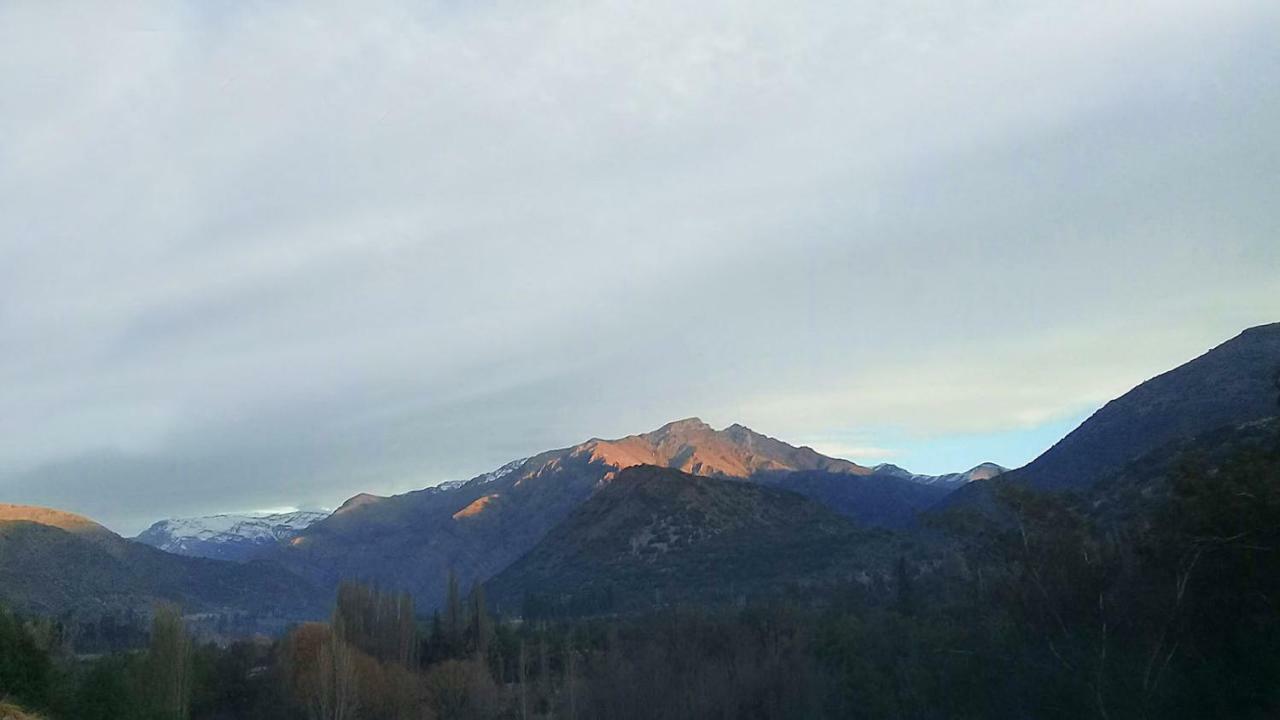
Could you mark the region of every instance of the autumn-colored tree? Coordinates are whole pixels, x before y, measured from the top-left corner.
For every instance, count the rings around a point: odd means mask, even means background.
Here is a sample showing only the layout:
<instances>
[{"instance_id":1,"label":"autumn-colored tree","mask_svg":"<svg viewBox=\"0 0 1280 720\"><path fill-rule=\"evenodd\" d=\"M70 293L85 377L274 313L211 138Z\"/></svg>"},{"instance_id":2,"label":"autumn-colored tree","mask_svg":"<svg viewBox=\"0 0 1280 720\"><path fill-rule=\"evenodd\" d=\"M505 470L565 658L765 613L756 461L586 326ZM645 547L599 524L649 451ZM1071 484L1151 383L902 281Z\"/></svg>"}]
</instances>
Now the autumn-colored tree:
<instances>
[{"instance_id":1,"label":"autumn-colored tree","mask_svg":"<svg viewBox=\"0 0 1280 720\"><path fill-rule=\"evenodd\" d=\"M287 638L282 652L287 667L286 680L296 704L304 708L310 720L353 720L358 707L357 653L332 626L319 623L308 623L294 629Z\"/></svg>"}]
</instances>

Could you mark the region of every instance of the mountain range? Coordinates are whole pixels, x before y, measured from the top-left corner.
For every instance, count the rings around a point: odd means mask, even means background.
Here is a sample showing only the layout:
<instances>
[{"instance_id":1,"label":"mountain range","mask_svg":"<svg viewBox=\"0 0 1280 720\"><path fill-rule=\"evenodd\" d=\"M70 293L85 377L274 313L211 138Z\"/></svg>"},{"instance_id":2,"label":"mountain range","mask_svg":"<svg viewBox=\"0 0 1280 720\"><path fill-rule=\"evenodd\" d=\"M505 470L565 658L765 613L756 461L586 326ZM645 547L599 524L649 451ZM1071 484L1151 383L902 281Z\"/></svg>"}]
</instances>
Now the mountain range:
<instances>
[{"instance_id":1,"label":"mountain range","mask_svg":"<svg viewBox=\"0 0 1280 720\"><path fill-rule=\"evenodd\" d=\"M935 475L927 475L917 474L893 464L883 463L872 467L872 475L876 477L888 476L911 481L920 484L953 489L977 480L988 480L1005 473L1008 469L995 463L984 462L964 472Z\"/></svg>"},{"instance_id":2,"label":"mountain range","mask_svg":"<svg viewBox=\"0 0 1280 720\"><path fill-rule=\"evenodd\" d=\"M912 508L925 508L937 499L936 491L918 483L886 476L867 483L874 471L850 461L825 456L808 447L796 447L735 424L718 431L695 417L667 424L651 432L610 440L595 438L568 448L545 452L460 484L423 490L387 498L363 495L351 499L330 516L310 526L287 543L272 548L265 556L324 586L350 577L408 590L429 606L441 602L450 570L466 585L494 576L528 551L585 500L610 484L622 469L645 464L708 477L755 482L788 491L791 479L810 474L793 490L818 496L843 496L844 508L858 506L863 515L901 517L898 495L912 498ZM899 494L884 491L885 486L897 486Z\"/></svg>"},{"instance_id":3,"label":"mountain range","mask_svg":"<svg viewBox=\"0 0 1280 720\"><path fill-rule=\"evenodd\" d=\"M876 584L913 544L932 537L916 525L919 516L986 504L1001 484L1086 494L1094 506L1118 517L1131 512L1160 488L1185 450L1226 454L1280 412L1280 323L1252 329L1110 402L1041 456L1014 471L986 462L963 473L924 477L889 464L867 467L763 435L736 423L718 431L695 417L673 422L650 432L609 440L599 438L517 460L477 477L390 497L359 493L329 515L252 518L234 516L162 521L131 542L82 517L20 505L0 508L0 600L41 613L92 611L169 599L195 610L262 612L302 618L320 616L340 580L360 580L413 593L420 607L440 606L450 572L465 585L487 582L491 597L506 608L538 596L551 611L638 606L654 595L674 601L734 601L850 581ZM236 560L183 557L178 553Z\"/></svg>"}]
</instances>

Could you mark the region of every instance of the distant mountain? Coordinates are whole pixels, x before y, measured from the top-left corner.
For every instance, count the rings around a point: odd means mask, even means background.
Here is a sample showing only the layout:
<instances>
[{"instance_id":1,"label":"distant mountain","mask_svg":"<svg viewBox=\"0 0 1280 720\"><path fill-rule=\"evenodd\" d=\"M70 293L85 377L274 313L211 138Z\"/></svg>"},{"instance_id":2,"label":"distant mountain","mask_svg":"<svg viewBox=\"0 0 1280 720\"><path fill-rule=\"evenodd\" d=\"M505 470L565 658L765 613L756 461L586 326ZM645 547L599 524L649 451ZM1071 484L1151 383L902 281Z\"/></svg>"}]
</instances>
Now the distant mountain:
<instances>
[{"instance_id":1,"label":"distant mountain","mask_svg":"<svg viewBox=\"0 0 1280 720\"><path fill-rule=\"evenodd\" d=\"M847 519L798 494L757 484L699 476L665 468L641 466L626 469L547 534L532 550L486 584L491 603L502 609L534 615L605 612L678 602L730 602L776 595L832 583L883 578L900 550L890 534L860 529Z\"/></svg>"},{"instance_id":2,"label":"distant mountain","mask_svg":"<svg viewBox=\"0 0 1280 720\"><path fill-rule=\"evenodd\" d=\"M346 578L371 580L387 587L410 590L424 607L440 603L448 570L454 569L464 583L487 579L530 550L551 529L587 498L610 483L620 470L637 465L653 465L706 476L744 480L768 478L769 484L778 484L774 474L807 471L852 478L869 475L871 470L848 461L824 456L807 447L795 447L736 424L717 431L696 418L670 423L652 432L612 440L594 439L573 447L546 452L454 486L431 488L387 498L361 494L273 551L269 556L326 587Z\"/></svg>"},{"instance_id":3,"label":"distant mountain","mask_svg":"<svg viewBox=\"0 0 1280 720\"><path fill-rule=\"evenodd\" d=\"M263 548L288 540L313 523L328 516L328 512L297 511L285 513L258 515L224 514L190 518L169 519L157 522L135 538L136 541L174 554L223 560L246 561Z\"/></svg>"},{"instance_id":4,"label":"distant mountain","mask_svg":"<svg viewBox=\"0 0 1280 720\"><path fill-rule=\"evenodd\" d=\"M953 489L977 480L985 480L1001 475L1009 470L992 462L985 462L965 472L936 475L925 475L913 473L896 465L886 463L877 465L872 468L872 477L892 477L905 480L924 485Z\"/></svg>"},{"instance_id":5,"label":"distant mountain","mask_svg":"<svg viewBox=\"0 0 1280 720\"><path fill-rule=\"evenodd\" d=\"M187 612L230 612L294 619L322 616L329 596L318 594L310 583L275 566L258 563L241 564L173 555L123 538L85 517L45 508L0 504L0 601L23 611L54 616L70 613L88 617L130 609L147 611L156 600L178 602Z\"/></svg>"}]
</instances>

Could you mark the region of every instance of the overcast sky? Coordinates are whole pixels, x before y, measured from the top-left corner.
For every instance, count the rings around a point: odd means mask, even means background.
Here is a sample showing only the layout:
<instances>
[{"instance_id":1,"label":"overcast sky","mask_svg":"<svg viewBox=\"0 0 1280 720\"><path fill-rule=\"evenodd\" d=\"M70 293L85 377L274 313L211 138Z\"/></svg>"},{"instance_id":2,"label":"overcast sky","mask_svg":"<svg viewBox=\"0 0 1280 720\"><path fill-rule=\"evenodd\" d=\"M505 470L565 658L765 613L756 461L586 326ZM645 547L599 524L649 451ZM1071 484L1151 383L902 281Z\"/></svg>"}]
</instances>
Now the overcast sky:
<instances>
[{"instance_id":1,"label":"overcast sky","mask_svg":"<svg viewBox=\"0 0 1280 720\"><path fill-rule=\"evenodd\" d=\"M1106 400L1253 325L1280 319L1280 2L1092 2L360 2L323 10L318 3L72 3L0 1L0 501L46 504L84 513L129 534L162 517L287 506L332 506L357 491L396 492L472 475L539 450L641 431L693 414L719 427L733 422L865 463L891 461L923 473L960 470L987 459L1016 466L1032 458Z\"/></svg>"}]
</instances>

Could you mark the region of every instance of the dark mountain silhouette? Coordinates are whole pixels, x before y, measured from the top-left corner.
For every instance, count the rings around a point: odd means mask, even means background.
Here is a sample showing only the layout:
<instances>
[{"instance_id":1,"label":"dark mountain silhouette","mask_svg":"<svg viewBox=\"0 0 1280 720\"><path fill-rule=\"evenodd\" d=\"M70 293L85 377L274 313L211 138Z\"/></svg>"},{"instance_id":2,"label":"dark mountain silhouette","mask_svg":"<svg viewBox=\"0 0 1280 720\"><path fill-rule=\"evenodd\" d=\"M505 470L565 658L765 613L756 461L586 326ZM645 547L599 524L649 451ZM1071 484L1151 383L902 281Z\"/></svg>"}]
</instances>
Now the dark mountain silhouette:
<instances>
[{"instance_id":1,"label":"dark mountain silhouette","mask_svg":"<svg viewBox=\"0 0 1280 720\"><path fill-rule=\"evenodd\" d=\"M1276 380L1280 371L1280 322L1252 328L1185 364L1147 381L1097 411L1079 427L1031 463L1017 471L1017 479L1039 489L1054 490L1089 487L1101 477L1146 453L1174 440L1192 437L1220 427L1265 418L1278 413Z\"/></svg>"},{"instance_id":2,"label":"dark mountain silhouette","mask_svg":"<svg viewBox=\"0 0 1280 720\"><path fill-rule=\"evenodd\" d=\"M941 500L933 509L940 512L959 507L990 507L990 490L998 483L1022 483L1037 490L1089 492L1100 480L1116 474L1147 454L1224 428L1229 429L1280 414L1280 322L1251 328L1197 358L1145 382L1107 404L1030 464L990 480L971 483Z\"/></svg>"}]
</instances>

